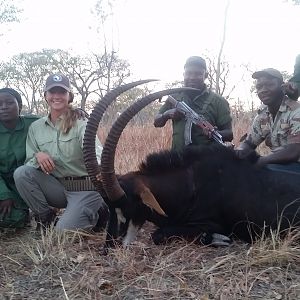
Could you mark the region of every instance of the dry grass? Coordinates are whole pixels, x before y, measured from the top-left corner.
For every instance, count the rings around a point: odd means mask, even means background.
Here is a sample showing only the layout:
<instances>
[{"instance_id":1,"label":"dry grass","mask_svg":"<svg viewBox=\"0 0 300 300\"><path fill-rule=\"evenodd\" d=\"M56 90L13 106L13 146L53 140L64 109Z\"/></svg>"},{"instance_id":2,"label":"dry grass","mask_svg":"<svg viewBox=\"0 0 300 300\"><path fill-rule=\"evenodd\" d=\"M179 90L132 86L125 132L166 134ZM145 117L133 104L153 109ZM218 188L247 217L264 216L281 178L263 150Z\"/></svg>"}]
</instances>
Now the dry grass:
<instances>
[{"instance_id":1,"label":"dry grass","mask_svg":"<svg viewBox=\"0 0 300 300\"><path fill-rule=\"evenodd\" d=\"M146 224L140 232L136 243L126 249L120 248L113 249L107 256L101 256L98 251L104 242L104 233L92 235L74 232L57 235L52 229L44 236L36 236L29 227L20 232L9 230L0 232L0 299L200 299L300 299L300 260L299 231L290 231L283 240L275 231L270 238L262 238L252 245L236 242L227 248L216 248L200 246L180 240L170 242L168 245L156 246L151 242L151 233L155 227L151 224ZM170 128L156 129L151 125L143 127L129 127L122 135L117 153L117 171L121 173L135 169L140 161L150 152L170 147ZM241 122L245 128L236 125L236 145L240 135L246 132L246 122Z\"/></svg>"},{"instance_id":2,"label":"dry grass","mask_svg":"<svg viewBox=\"0 0 300 300\"><path fill-rule=\"evenodd\" d=\"M117 173L122 174L127 173L125 172L136 170L141 161L150 153L164 149L169 149L171 146L171 124L167 123L164 128L155 128L152 124L148 124L143 126L127 126L123 132L119 141L116 153L116 169ZM103 144L108 133L108 128L103 128L101 140Z\"/></svg>"},{"instance_id":3,"label":"dry grass","mask_svg":"<svg viewBox=\"0 0 300 300\"><path fill-rule=\"evenodd\" d=\"M98 251L104 240L104 235L90 236L77 233L68 233L58 236L52 231L40 238L33 238L29 233L12 237L1 235L1 258L0 287L2 294L1 299L300 299L300 268L298 264L300 257L299 232L295 232L283 240L263 239L250 246L242 243L235 243L228 248L214 248L201 246L179 240L163 246L154 246L150 239L150 233L153 227L150 223L139 234L138 241L128 249L118 248L113 250L106 256L101 256Z\"/></svg>"}]
</instances>

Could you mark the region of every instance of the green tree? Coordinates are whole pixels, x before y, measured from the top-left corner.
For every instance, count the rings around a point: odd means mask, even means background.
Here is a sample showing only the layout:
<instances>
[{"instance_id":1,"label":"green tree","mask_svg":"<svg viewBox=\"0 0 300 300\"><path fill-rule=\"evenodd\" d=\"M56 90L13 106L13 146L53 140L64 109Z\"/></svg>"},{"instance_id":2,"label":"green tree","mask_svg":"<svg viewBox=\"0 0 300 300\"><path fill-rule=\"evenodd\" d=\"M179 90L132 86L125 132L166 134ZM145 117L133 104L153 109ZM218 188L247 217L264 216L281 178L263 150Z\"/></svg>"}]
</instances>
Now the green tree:
<instances>
[{"instance_id":1,"label":"green tree","mask_svg":"<svg viewBox=\"0 0 300 300\"><path fill-rule=\"evenodd\" d=\"M44 49L41 51L30 53L21 53L12 57L9 61L0 63L0 80L7 86L15 87L22 95L26 103L24 109L27 113L45 114L47 107L43 95L43 87L47 76L52 73L60 72L68 76L73 87L74 94L80 96L80 106L84 109L89 109L90 104L87 104L88 97L94 93L97 100L112 88L120 85L130 76L129 65L125 60L118 58L116 54L109 55L105 54L96 54L84 56L74 56L66 51L55 49Z\"/></svg>"},{"instance_id":2,"label":"green tree","mask_svg":"<svg viewBox=\"0 0 300 300\"><path fill-rule=\"evenodd\" d=\"M61 72L68 76L74 88L74 92L80 96L80 105L82 109L89 108L89 106L87 102L88 98L91 94L95 94L98 99L103 97L110 89L120 85L130 76L129 63L125 60L121 59L113 52L109 54L106 53L102 54L93 54L85 56L73 56L68 52L61 50L44 50L49 57L53 70Z\"/></svg>"},{"instance_id":3,"label":"green tree","mask_svg":"<svg viewBox=\"0 0 300 300\"><path fill-rule=\"evenodd\" d=\"M4 82L6 86L9 86L17 89L21 94L26 102L24 106L24 112L28 113L43 114L48 110L45 102L43 99L43 86L45 78L49 73L49 62L47 56L45 56L43 52L34 52L32 53L21 53L12 57L9 62L5 62L0 65L0 80Z\"/></svg>"}]
</instances>

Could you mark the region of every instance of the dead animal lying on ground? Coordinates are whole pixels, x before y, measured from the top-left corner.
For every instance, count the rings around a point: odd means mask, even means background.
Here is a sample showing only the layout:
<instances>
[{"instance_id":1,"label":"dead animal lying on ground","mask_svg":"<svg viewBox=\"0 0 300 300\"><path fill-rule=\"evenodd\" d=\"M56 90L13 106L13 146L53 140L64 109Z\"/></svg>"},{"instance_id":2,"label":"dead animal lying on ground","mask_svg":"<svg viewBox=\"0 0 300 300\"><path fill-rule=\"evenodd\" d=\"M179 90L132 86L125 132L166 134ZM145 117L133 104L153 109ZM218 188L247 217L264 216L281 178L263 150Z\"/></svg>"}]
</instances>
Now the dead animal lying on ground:
<instances>
[{"instance_id":1,"label":"dead animal lying on ground","mask_svg":"<svg viewBox=\"0 0 300 300\"><path fill-rule=\"evenodd\" d=\"M108 225L106 246L114 245L114 240L121 237L124 245L131 243L135 238L138 231L146 220L152 222L159 227L152 235L154 242L158 244L173 236L192 238L200 242L209 243L214 241L228 245L229 240L226 236L232 235L242 240L249 242L261 235L263 228L267 233L269 228L283 230L298 226L300 220L299 205L300 193L299 176L262 169L258 169L254 166L257 156L255 152L249 159L239 159L235 154L234 150L218 145L202 147L187 146L182 153L166 151L148 156L138 171L119 176L115 176L114 165L114 156L119 137L126 125L137 112L162 95L158 92L147 96L139 100L121 114L112 127L104 146L101 164L101 192L109 206L110 216ZM93 126L98 127L99 119L95 118ZM97 173L100 169L94 169L93 174ZM89 139L87 137L87 145L91 145Z\"/></svg>"}]
</instances>

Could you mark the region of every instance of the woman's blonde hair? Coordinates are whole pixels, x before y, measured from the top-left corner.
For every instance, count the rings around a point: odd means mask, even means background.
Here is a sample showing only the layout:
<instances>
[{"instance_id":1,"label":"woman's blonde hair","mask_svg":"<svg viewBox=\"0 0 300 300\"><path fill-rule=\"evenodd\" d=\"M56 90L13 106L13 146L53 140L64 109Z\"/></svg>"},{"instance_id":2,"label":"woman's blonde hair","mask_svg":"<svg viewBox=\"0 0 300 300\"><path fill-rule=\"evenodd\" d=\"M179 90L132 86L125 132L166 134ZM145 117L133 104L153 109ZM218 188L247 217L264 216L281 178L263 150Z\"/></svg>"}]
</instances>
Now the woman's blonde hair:
<instances>
[{"instance_id":1,"label":"woman's blonde hair","mask_svg":"<svg viewBox=\"0 0 300 300\"><path fill-rule=\"evenodd\" d=\"M77 119L78 119L78 112L73 108L71 104L69 104L67 111L64 113L61 125L61 131L65 134L67 134L70 130L75 124Z\"/></svg>"},{"instance_id":2,"label":"woman's blonde hair","mask_svg":"<svg viewBox=\"0 0 300 300\"><path fill-rule=\"evenodd\" d=\"M74 94L71 92L69 92L69 99L68 103L69 103L67 111L64 114L64 116L61 125L61 129L64 134L67 134L74 125L75 124L77 119L78 119L78 114L75 109L74 109L70 103L72 103L74 98Z\"/></svg>"}]
</instances>

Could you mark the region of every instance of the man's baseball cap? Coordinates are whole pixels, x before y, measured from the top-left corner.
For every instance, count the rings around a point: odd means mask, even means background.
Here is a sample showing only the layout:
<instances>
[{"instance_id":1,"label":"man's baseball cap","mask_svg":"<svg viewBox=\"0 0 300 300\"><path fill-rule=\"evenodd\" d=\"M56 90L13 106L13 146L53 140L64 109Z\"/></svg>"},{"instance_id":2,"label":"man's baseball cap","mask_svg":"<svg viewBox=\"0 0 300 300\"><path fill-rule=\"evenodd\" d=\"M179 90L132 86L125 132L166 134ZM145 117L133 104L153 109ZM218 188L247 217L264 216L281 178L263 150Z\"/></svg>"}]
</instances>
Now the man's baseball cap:
<instances>
[{"instance_id":1,"label":"man's baseball cap","mask_svg":"<svg viewBox=\"0 0 300 300\"><path fill-rule=\"evenodd\" d=\"M49 76L46 80L45 86L44 88L44 92L49 91L51 88L56 87L61 87L68 91L69 92L71 91L71 87L69 79L65 75L58 73L57 74L53 74Z\"/></svg>"},{"instance_id":2,"label":"man's baseball cap","mask_svg":"<svg viewBox=\"0 0 300 300\"><path fill-rule=\"evenodd\" d=\"M186 64L185 62L184 68L188 67L186 66L194 65L204 68L206 71L206 62L202 57L198 56L193 56L189 57L186 61Z\"/></svg>"},{"instance_id":3,"label":"man's baseball cap","mask_svg":"<svg viewBox=\"0 0 300 300\"><path fill-rule=\"evenodd\" d=\"M283 82L283 77L281 73L277 69L271 68L267 68L260 71L254 72L252 76L253 79L257 79L263 76L265 76L277 78L281 81Z\"/></svg>"}]
</instances>

